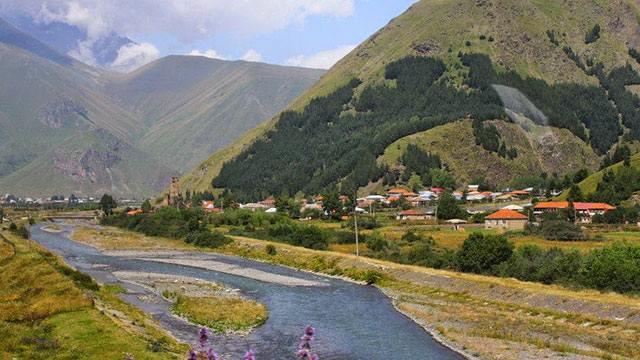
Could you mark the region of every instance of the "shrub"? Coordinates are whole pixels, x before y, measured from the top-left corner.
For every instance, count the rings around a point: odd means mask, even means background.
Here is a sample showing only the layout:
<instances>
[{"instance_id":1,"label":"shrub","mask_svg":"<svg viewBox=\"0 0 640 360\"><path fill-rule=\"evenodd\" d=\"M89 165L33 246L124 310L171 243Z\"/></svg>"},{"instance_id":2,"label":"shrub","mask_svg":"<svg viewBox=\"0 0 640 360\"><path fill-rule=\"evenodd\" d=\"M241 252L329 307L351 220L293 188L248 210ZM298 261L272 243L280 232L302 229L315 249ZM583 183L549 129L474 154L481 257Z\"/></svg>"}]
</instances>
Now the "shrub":
<instances>
[{"instance_id":1,"label":"shrub","mask_svg":"<svg viewBox=\"0 0 640 360\"><path fill-rule=\"evenodd\" d=\"M217 248L228 244L232 242L232 240L228 238L223 234L217 231L200 230L191 232L185 237L185 242L201 247Z\"/></svg>"},{"instance_id":2,"label":"shrub","mask_svg":"<svg viewBox=\"0 0 640 360\"><path fill-rule=\"evenodd\" d=\"M616 242L612 246L591 251L584 260L584 264L580 272L581 279L581 283L586 286L602 290L611 290L623 293L626 292L636 292L640 291L640 246Z\"/></svg>"},{"instance_id":3,"label":"shrub","mask_svg":"<svg viewBox=\"0 0 640 360\"><path fill-rule=\"evenodd\" d=\"M516 250L511 258L499 266L499 273L501 276L512 277L525 281L530 281L541 282L546 284L559 283L574 283L582 263L582 255L577 251L571 251L565 252L556 248L545 250L535 245L524 245Z\"/></svg>"},{"instance_id":4,"label":"shrub","mask_svg":"<svg viewBox=\"0 0 640 360\"><path fill-rule=\"evenodd\" d=\"M274 256L277 254L277 250L275 246L271 244L267 244L265 248L265 252L269 255Z\"/></svg>"},{"instance_id":5,"label":"shrub","mask_svg":"<svg viewBox=\"0 0 640 360\"><path fill-rule=\"evenodd\" d=\"M584 234L579 226L566 221L558 220L543 221L541 228L541 232L545 239L550 240L570 241L574 241L587 240L587 236Z\"/></svg>"},{"instance_id":6,"label":"shrub","mask_svg":"<svg viewBox=\"0 0 640 360\"><path fill-rule=\"evenodd\" d=\"M401 239L403 241L410 243L412 243L424 240L422 236L418 235L413 229L409 229L403 235Z\"/></svg>"},{"instance_id":7,"label":"shrub","mask_svg":"<svg viewBox=\"0 0 640 360\"><path fill-rule=\"evenodd\" d=\"M9 230L13 232L17 231L18 228L16 224L12 222L9 226Z\"/></svg>"},{"instance_id":8,"label":"shrub","mask_svg":"<svg viewBox=\"0 0 640 360\"><path fill-rule=\"evenodd\" d=\"M497 235L484 235L480 233L473 233L464 241L462 246L458 251L456 255L456 265L460 271L482 274L489 274L494 272L494 268L501 263L510 259L513 253L513 244L508 241L506 237Z\"/></svg>"},{"instance_id":9,"label":"shrub","mask_svg":"<svg viewBox=\"0 0 640 360\"><path fill-rule=\"evenodd\" d=\"M596 41L600 38L600 33L601 29L599 24L595 24L593 28L585 35L585 44L590 44Z\"/></svg>"},{"instance_id":10,"label":"shrub","mask_svg":"<svg viewBox=\"0 0 640 360\"><path fill-rule=\"evenodd\" d=\"M375 252L379 252L383 251L389 247L389 245L385 238L380 234L378 233L373 233L366 241L367 247L371 250Z\"/></svg>"}]
</instances>

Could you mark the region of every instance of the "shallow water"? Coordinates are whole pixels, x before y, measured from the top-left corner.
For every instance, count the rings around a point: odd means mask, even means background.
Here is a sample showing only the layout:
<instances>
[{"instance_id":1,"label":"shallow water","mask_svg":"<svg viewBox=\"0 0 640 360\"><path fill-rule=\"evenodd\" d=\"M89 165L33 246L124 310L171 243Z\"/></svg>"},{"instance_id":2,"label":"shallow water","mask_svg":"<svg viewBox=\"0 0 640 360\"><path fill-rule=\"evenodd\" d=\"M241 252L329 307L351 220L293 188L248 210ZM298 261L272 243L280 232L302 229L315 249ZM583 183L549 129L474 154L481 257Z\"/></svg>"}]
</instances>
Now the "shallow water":
<instances>
[{"instance_id":1,"label":"shallow water","mask_svg":"<svg viewBox=\"0 0 640 360\"><path fill-rule=\"evenodd\" d=\"M195 257L317 282L321 282L325 286L286 286L198 268L141 260L118 256L108 256L93 248L72 241L68 237L74 226L66 224L62 233L49 233L42 230L43 224L32 227L32 238L63 257L68 263L104 283L118 284L128 290L123 299L139 307L153 316L170 332L179 339L191 343L196 343L197 327L169 314L169 303L145 288L126 282L121 282L111 274L116 271L139 271L186 276L222 283L229 287L240 289L242 294L265 304L269 311L269 320L247 336L214 336L215 350L228 358L239 358L247 348L255 349L260 359L295 359L295 352L301 332L305 325L312 324L317 332L314 348L322 360L372 359L377 360L428 359L461 359L462 357L438 343L418 325L394 309L389 299L376 288L352 283L240 258L213 254L193 253Z\"/></svg>"}]
</instances>

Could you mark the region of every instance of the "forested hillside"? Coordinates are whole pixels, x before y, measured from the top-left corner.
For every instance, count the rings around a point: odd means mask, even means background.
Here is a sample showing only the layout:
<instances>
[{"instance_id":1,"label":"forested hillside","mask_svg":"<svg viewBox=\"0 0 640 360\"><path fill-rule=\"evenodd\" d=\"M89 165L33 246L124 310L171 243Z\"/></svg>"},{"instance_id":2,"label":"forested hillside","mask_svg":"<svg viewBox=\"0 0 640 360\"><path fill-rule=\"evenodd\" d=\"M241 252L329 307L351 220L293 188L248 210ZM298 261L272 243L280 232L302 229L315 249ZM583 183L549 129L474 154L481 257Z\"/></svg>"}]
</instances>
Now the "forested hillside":
<instances>
[{"instance_id":1,"label":"forested hillside","mask_svg":"<svg viewBox=\"0 0 640 360\"><path fill-rule=\"evenodd\" d=\"M227 188L241 198L258 198L270 193L314 193L333 186L343 187L347 191L384 178L387 169L376 162L390 144L401 138L458 120L472 119L474 143L507 163L507 169L488 180L497 185L507 183L522 159L539 158L554 146L516 147L507 143L493 127L502 122L518 124L526 134L531 132L527 125L532 123L549 129L567 129L561 139L569 141L569 149L591 148L576 159L564 156L557 157L538 170L560 176L583 164L585 168L594 169L604 156L614 148L616 143L637 141L639 99L634 89L638 81L640 38L638 3L622 0L605 2L577 1L573 2L496 0L474 1L420 1L373 35L333 67L316 85L297 100L290 108L267 125L251 132L223 151L214 154L186 178L188 187L198 191L210 186ZM443 161L442 169L463 181L468 178L466 169L456 169ZM492 167L494 158L485 156L477 166ZM536 130L547 134L531 140L538 142L557 131Z\"/></svg>"}]
</instances>

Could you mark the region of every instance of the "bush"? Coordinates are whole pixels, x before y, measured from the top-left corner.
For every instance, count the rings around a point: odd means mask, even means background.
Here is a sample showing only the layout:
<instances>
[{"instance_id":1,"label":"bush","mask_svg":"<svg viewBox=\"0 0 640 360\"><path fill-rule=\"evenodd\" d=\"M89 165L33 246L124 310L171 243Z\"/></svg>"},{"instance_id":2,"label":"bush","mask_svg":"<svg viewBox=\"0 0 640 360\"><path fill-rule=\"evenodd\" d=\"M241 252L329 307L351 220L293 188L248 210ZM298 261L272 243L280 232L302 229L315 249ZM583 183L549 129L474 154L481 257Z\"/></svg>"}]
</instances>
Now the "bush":
<instances>
[{"instance_id":1,"label":"bush","mask_svg":"<svg viewBox=\"0 0 640 360\"><path fill-rule=\"evenodd\" d=\"M17 231L18 228L16 224L12 222L9 226L9 230L13 232Z\"/></svg>"},{"instance_id":2,"label":"bush","mask_svg":"<svg viewBox=\"0 0 640 360\"><path fill-rule=\"evenodd\" d=\"M383 251L389 247L389 245L385 238L380 234L378 233L374 233L366 239L366 244L369 249L375 252L379 252Z\"/></svg>"},{"instance_id":3,"label":"bush","mask_svg":"<svg viewBox=\"0 0 640 360\"><path fill-rule=\"evenodd\" d=\"M401 239L401 240L406 242L408 243L412 243L422 241L424 240L424 238L416 233L415 232L414 230L410 229L404 233Z\"/></svg>"},{"instance_id":4,"label":"bush","mask_svg":"<svg viewBox=\"0 0 640 360\"><path fill-rule=\"evenodd\" d=\"M581 283L586 286L602 290L611 290L623 293L628 292L636 292L640 291L640 246L616 242L612 246L591 251L584 260L584 264L580 273L581 279Z\"/></svg>"},{"instance_id":5,"label":"bush","mask_svg":"<svg viewBox=\"0 0 640 360\"><path fill-rule=\"evenodd\" d=\"M185 238L185 242L197 246L202 247L217 248L228 244L232 242L232 240L228 238L223 234L217 231L200 230L189 233Z\"/></svg>"},{"instance_id":6,"label":"bush","mask_svg":"<svg viewBox=\"0 0 640 360\"><path fill-rule=\"evenodd\" d=\"M495 267L501 263L510 259L513 253L513 244L508 241L506 237L497 235L484 235L480 233L473 233L464 241L462 246L458 251L456 255L456 265L460 271L482 274L488 274L495 273Z\"/></svg>"},{"instance_id":7,"label":"bush","mask_svg":"<svg viewBox=\"0 0 640 360\"><path fill-rule=\"evenodd\" d=\"M277 250L275 246L271 244L267 244L265 248L265 252L269 255L274 256L277 254Z\"/></svg>"},{"instance_id":8,"label":"bush","mask_svg":"<svg viewBox=\"0 0 640 360\"><path fill-rule=\"evenodd\" d=\"M524 245L516 250L512 257L506 262L502 263L499 267L499 275L507 277L513 277L525 281L533 281L547 284L558 283L575 283L576 276L579 272L582 262L582 255L576 250L565 252L556 248L545 250L535 245Z\"/></svg>"},{"instance_id":9,"label":"bush","mask_svg":"<svg viewBox=\"0 0 640 360\"><path fill-rule=\"evenodd\" d=\"M579 226L566 221L558 220L551 220L547 221L544 221L541 227L541 232L545 239L549 240L572 241L576 241L587 240L587 236L584 234Z\"/></svg>"},{"instance_id":10,"label":"bush","mask_svg":"<svg viewBox=\"0 0 640 360\"><path fill-rule=\"evenodd\" d=\"M600 33L601 29L599 24L595 24L591 31L586 34L585 37L585 44L590 44L596 41L600 38Z\"/></svg>"}]
</instances>

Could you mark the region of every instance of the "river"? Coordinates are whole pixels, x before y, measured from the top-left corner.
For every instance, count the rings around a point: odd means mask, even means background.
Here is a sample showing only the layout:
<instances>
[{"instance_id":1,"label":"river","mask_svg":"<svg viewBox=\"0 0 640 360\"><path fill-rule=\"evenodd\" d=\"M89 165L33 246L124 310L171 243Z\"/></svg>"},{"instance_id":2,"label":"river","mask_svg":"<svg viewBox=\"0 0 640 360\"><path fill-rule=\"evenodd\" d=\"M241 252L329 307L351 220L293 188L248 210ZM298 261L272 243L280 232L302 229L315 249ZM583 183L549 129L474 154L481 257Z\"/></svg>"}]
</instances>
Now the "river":
<instances>
[{"instance_id":1,"label":"river","mask_svg":"<svg viewBox=\"0 0 640 360\"><path fill-rule=\"evenodd\" d=\"M294 286L260 280L227 272L222 272L164 262L168 257L154 259L106 254L92 247L68 239L74 225L62 224L63 232L53 233L42 230L43 224L32 226L31 235L34 240L61 256L71 265L92 276L101 283L117 284L128 290L121 298L151 314L164 328L181 341L195 343L197 339L197 327L171 315L169 309L170 304L148 288L118 280L113 274L119 271L138 271L191 277L216 282L238 290L244 295L265 304L269 311L269 320L246 336L232 335L214 335L214 347L219 354L227 355L224 359L238 359L247 348L255 349L259 359L295 359L295 353L301 333L305 325L312 324L317 331L314 349L323 360L344 360L357 359L378 360L429 359L463 359L459 355L438 343L422 328L411 320L395 310L389 298L376 288L231 256L195 252L187 255L201 261L210 261L263 274L275 274L281 277L315 284L310 286Z\"/></svg>"}]
</instances>

